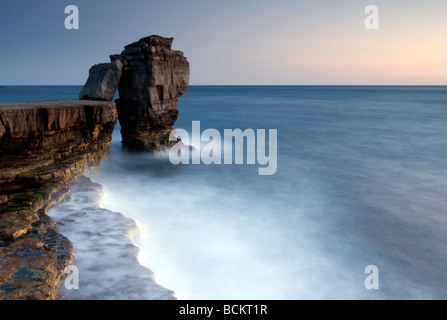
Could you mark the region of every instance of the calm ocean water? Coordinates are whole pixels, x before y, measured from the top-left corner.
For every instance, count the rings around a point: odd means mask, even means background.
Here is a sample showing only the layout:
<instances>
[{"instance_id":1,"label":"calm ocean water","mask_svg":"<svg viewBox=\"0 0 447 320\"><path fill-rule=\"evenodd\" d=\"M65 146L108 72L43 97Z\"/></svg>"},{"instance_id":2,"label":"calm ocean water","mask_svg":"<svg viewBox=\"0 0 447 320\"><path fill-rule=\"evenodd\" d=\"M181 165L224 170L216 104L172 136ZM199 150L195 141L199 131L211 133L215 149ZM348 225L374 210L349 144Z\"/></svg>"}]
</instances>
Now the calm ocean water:
<instances>
[{"instance_id":1,"label":"calm ocean water","mask_svg":"<svg viewBox=\"0 0 447 320\"><path fill-rule=\"evenodd\" d=\"M153 271L158 284L173 291L179 299L447 299L447 93L447 87L416 87L320 86L210 87L192 86L179 102L180 115L175 127L191 131L191 121L200 121L202 130L213 127L223 133L225 129L278 129L278 170L274 176L258 176L258 165L172 165L166 155L134 155L121 152L119 126L115 130L110 153L99 170L91 172L88 177L104 186L102 208L121 213L136 222L141 233L131 239L139 249L139 262ZM58 99L76 99L80 86L68 87L0 87L0 102ZM365 268L374 264L379 270L379 290L365 289ZM126 282L126 270L114 270L108 276ZM105 224L101 219L95 219L92 223ZM103 286L105 280L98 280L97 286ZM107 298L107 289L101 296Z\"/></svg>"}]
</instances>

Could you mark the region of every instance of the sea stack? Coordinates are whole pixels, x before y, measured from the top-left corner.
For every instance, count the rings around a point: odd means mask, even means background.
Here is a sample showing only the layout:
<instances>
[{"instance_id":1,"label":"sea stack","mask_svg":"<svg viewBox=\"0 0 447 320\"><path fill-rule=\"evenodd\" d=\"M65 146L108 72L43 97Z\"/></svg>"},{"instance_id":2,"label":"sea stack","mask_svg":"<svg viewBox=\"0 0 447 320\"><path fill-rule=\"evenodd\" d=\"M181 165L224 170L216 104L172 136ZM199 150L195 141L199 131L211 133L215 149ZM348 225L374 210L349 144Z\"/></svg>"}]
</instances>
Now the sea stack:
<instances>
[{"instance_id":1,"label":"sea stack","mask_svg":"<svg viewBox=\"0 0 447 320\"><path fill-rule=\"evenodd\" d=\"M185 93L189 86L190 71L188 62L182 51L171 50L173 38L166 38L155 35L141 39L137 42L127 45L122 53L110 56L111 62L95 65L90 70L88 79L80 94L80 99L111 101L118 85L119 97L116 102L121 128L123 150L130 151L158 151L170 146L169 135L178 116L177 99Z\"/></svg>"},{"instance_id":2,"label":"sea stack","mask_svg":"<svg viewBox=\"0 0 447 320\"><path fill-rule=\"evenodd\" d=\"M121 128L123 148L129 151L156 151L170 145L169 138L173 126L178 116L177 99L185 93L189 86L189 80L190 74L189 63L181 51L175 51L171 49L173 38L165 38L153 35L126 46L124 51L119 55L110 56L112 61L121 60L124 66L118 89L120 98L116 102Z\"/></svg>"}]
</instances>

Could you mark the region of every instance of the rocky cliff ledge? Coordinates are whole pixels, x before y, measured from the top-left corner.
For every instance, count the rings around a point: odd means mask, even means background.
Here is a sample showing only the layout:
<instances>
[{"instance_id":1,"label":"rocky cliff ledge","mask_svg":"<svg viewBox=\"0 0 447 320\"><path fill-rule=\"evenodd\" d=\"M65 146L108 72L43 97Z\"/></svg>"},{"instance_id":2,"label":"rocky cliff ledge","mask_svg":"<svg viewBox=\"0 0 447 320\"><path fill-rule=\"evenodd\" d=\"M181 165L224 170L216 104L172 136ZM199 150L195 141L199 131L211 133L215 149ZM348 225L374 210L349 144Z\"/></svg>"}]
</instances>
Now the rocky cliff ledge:
<instances>
[{"instance_id":1,"label":"rocky cliff ledge","mask_svg":"<svg viewBox=\"0 0 447 320\"><path fill-rule=\"evenodd\" d=\"M80 98L86 99L112 101L117 85L120 98L116 101L121 128L123 149L130 151L156 151L170 145L169 136L173 126L178 116L177 99L185 93L189 86L190 71L188 62L182 51L171 50L173 38L166 38L154 35L141 39L137 42L127 45L120 55L110 55L111 62L95 65L90 70L89 77L80 94Z\"/></svg>"},{"instance_id":2,"label":"rocky cliff ledge","mask_svg":"<svg viewBox=\"0 0 447 320\"><path fill-rule=\"evenodd\" d=\"M72 262L74 250L70 242L57 232L57 226L46 214L48 209L62 200L70 193L68 187L75 178L83 174L90 167L98 165L103 155L109 150L113 129L117 121L117 113L115 103L79 100L0 104L0 299L55 299L58 285L63 277L66 266Z\"/></svg>"}]
</instances>

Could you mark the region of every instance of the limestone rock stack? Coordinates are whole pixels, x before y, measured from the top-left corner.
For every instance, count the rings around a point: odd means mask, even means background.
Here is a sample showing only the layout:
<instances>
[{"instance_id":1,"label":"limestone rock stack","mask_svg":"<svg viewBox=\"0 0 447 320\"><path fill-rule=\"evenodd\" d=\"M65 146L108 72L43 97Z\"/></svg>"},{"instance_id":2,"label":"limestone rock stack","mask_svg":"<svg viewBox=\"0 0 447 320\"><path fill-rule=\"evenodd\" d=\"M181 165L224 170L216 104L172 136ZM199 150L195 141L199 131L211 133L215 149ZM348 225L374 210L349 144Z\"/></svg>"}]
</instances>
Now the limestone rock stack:
<instances>
[{"instance_id":1,"label":"limestone rock stack","mask_svg":"<svg viewBox=\"0 0 447 320\"><path fill-rule=\"evenodd\" d=\"M135 43L128 45L118 58L112 55L111 59L122 59L124 66L122 77L119 83L119 93L120 97L117 102L117 106L121 127L123 148L132 151L153 151L169 145L169 135L178 116L177 99L187 91L190 77L189 64L181 51L175 51L171 50L173 39L156 36L149 36Z\"/></svg>"},{"instance_id":2,"label":"limestone rock stack","mask_svg":"<svg viewBox=\"0 0 447 320\"><path fill-rule=\"evenodd\" d=\"M123 149L130 151L157 151L169 145L169 135L178 116L177 99L185 93L189 86L190 71L188 62L182 51L172 51L173 38L166 38L154 35L141 39L137 42L127 45L120 55L110 55L112 63L96 65L91 68L89 78L80 95L82 99L101 100L111 100L115 92L117 82L120 97L116 102L121 128Z\"/></svg>"}]
</instances>

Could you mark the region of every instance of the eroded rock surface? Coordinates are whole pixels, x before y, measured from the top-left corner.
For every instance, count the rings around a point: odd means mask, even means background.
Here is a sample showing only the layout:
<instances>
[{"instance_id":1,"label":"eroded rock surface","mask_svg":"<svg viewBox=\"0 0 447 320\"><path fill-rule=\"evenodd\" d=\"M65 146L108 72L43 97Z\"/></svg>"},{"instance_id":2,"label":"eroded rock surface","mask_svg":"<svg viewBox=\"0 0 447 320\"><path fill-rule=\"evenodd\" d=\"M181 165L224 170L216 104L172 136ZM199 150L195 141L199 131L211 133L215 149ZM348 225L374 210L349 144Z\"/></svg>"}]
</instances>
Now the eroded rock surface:
<instances>
[{"instance_id":1,"label":"eroded rock surface","mask_svg":"<svg viewBox=\"0 0 447 320\"><path fill-rule=\"evenodd\" d=\"M154 151L169 145L169 135L178 116L177 99L188 90L190 76L189 63L181 51L175 51L171 49L173 38L165 38L158 36L149 36L127 46L120 55L111 56L112 60L123 60L124 68L118 89L120 98L116 101L121 127L123 148L130 151Z\"/></svg>"},{"instance_id":2,"label":"eroded rock surface","mask_svg":"<svg viewBox=\"0 0 447 320\"><path fill-rule=\"evenodd\" d=\"M117 59L109 63L98 64L91 67L89 71L89 78L79 94L80 99L108 101L112 101L121 78L123 67L121 60Z\"/></svg>"},{"instance_id":3,"label":"eroded rock surface","mask_svg":"<svg viewBox=\"0 0 447 320\"><path fill-rule=\"evenodd\" d=\"M130 151L157 151L173 145L168 139L173 126L178 117L177 99L188 90L190 75L189 63L183 52L172 50L173 38L166 38L154 35L141 39L137 42L127 45L121 54L110 55L111 62L93 66L90 70L90 75L80 94L80 98L94 100L111 100L115 93L117 83L120 97L116 101L121 128L123 149Z\"/></svg>"},{"instance_id":4,"label":"eroded rock surface","mask_svg":"<svg viewBox=\"0 0 447 320\"><path fill-rule=\"evenodd\" d=\"M0 122L4 128L0 130L0 299L55 299L58 285L63 277L65 268L70 264L73 258L73 247L68 240L57 232L57 226L46 214L48 209L64 200L69 194L69 186L75 178L85 173L87 169L98 165L103 155L109 150L113 129L117 121L117 114L115 104L111 102L100 102L77 100L0 104Z\"/></svg>"}]
</instances>

